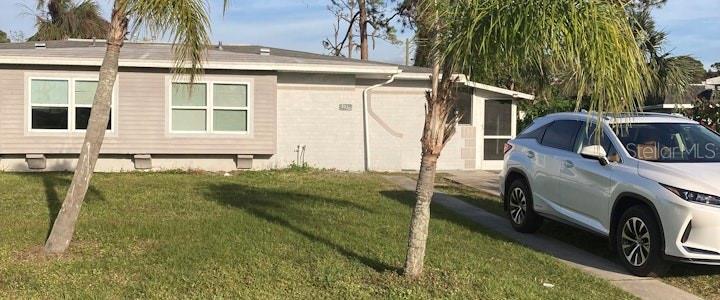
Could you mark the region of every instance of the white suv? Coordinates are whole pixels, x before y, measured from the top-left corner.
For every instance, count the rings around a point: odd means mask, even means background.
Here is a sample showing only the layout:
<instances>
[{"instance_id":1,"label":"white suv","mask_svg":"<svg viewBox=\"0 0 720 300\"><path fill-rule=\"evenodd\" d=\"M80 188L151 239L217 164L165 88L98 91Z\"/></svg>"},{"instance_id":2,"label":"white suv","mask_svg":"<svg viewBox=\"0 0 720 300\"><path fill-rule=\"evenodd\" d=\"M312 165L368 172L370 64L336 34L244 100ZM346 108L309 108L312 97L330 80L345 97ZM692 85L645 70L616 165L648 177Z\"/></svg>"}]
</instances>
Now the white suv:
<instances>
[{"instance_id":1,"label":"white suv","mask_svg":"<svg viewBox=\"0 0 720 300\"><path fill-rule=\"evenodd\" d=\"M539 228L544 218L552 219L573 225L607 237L623 264L634 274L640 276L657 276L668 269L670 261L720 265L720 135L688 118L666 114L637 113L602 117L585 113L558 113L539 118L516 138L506 144L504 169L500 175L500 191L503 196L505 208L513 227L520 232L532 233ZM602 124L602 136L596 139L597 123Z\"/></svg>"}]
</instances>

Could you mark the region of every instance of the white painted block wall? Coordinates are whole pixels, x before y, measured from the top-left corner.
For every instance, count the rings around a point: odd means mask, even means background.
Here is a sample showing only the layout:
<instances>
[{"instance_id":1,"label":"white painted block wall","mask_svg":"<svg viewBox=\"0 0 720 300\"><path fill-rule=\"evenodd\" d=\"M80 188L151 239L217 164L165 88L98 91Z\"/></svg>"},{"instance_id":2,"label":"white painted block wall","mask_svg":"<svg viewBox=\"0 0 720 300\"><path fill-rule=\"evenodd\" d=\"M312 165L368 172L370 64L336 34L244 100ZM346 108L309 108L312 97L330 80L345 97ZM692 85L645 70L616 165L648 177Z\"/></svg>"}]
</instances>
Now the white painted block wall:
<instances>
[{"instance_id":1,"label":"white painted block wall","mask_svg":"<svg viewBox=\"0 0 720 300\"><path fill-rule=\"evenodd\" d=\"M289 166L297 157L295 150L298 145L305 146L305 161L312 167L359 171L364 169L362 105L362 90L355 87L355 76L296 74L281 74L278 78L282 83L278 85L278 142L277 152L271 159L270 166L279 168ZM339 111L339 104L352 104L352 111Z\"/></svg>"},{"instance_id":2,"label":"white painted block wall","mask_svg":"<svg viewBox=\"0 0 720 300\"><path fill-rule=\"evenodd\" d=\"M281 74L278 78L278 151L267 163L269 167L281 168L289 166L297 157L296 149L298 145L305 145L305 160L310 166L343 170L360 171L364 169L364 147L363 134L362 91L367 86L357 85L354 76L292 74ZM372 90L369 102L370 168L375 171L418 170L420 162L420 141L424 117L424 93L427 88L421 84L398 84ZM439 170L464 169L464 162L461 158L460 149L464 143L458 133L447 145L439 162ZM339 104L352 104L352 111L343 111L339 109Z\"/></svg>"}]
</instances>

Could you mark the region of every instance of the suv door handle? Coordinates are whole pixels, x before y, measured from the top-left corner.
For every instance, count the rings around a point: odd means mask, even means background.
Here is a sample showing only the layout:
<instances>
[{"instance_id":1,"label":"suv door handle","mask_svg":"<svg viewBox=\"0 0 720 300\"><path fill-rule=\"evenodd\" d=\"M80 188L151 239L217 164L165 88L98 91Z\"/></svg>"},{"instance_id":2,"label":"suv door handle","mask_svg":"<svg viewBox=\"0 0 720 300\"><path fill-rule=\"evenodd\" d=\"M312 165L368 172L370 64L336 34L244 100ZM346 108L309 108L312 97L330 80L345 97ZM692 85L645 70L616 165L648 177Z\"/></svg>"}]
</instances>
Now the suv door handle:
<instances>
[{"instance_id":1,"label":"suv door handle","mask_svg":"<svg viewBox=\"0 0 720 300\"><path fill-rule=\"evenodd\" d=\"M566 168L572 168L574 167L574 163L568 160L565 160L564 163L563 163Z\"/></svg>"},{"instance_id":2,"label":"suv door handle","mask_svg":"<svg viewBox=\"0 0 720 300\"><path fill-rule=\"evenodd\" d=\"M527 153L527 157L531 159L533 159L535 157L535 153L532 151L528 151Z\"/></svg>"}]
</instances>

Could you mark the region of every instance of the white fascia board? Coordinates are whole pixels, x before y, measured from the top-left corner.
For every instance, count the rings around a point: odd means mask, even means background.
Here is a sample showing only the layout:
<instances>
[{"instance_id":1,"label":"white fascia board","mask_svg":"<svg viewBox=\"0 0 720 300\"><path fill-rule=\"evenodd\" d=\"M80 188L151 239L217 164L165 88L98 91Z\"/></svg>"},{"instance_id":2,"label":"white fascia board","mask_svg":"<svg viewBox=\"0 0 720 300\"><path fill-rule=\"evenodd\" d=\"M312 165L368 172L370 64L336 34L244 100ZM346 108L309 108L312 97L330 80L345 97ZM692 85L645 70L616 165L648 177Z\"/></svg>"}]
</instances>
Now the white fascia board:
<instances>
[{"instance_id":1,"label":"white fascia board","mask_svg":"<svg viewBox=\"0 0 720 300\"><path fill-rule=\"evenodd\" d=\"M404 72L397 75L396 74L396 79L405 80L430 80L431 74L429 73L406 73Z\"/></svg>"},{"instance_id":2,"label":"white fascia board","mask_svg":"<svg viewBox=\"0 0 720 300\"><path fill-rule=\"evenodd\" d=\"M430 79L432 75L431 73L409 73L403 72L396 75L396 79L401 80L430 80ZM454 74L458 83L463 83L467 82L467 77L463 74Z\"/></svg>"},{"instance_id":3,"label":"white fascia board","mask_svg":"<svg viewBox=\"0 0 720 300\"><path fill-rule=\"evenodd\" d=\"M325 73L378 74L395 74L399 72L399 68L394 66L372 66L350 65L308 64L257 63L239 62L207 62L203 64L203 69L240 70L249 70L272 71ZM100 66L102 62L102 58L89 58L85 59L69 58L46 58L42 59L29 57L24 57L2 56L0 59L0 64L43 65L84 66ZM171 62L165 61L134 59L119 59L119 67L173 68L176 66Z\"/></svg>"},{"instance_id":4,"label":"white fascia board","mask_svg":"<svg viewBox=\"0 0 720 300\"><path fill-rule=\"evenodd\" d=\"M720 85L720 75L719 77L715 77L707 79L705 82L708 85Z\"/></svg>"},{"instance_id":5,"label":"white fascia board","mask_svg":"<svg viewBox=\"0 0 720 300\"><path fill-rule=\"evenodd\" d=\"M530 100L534 100L535 96L528 94L516 91L514 91L502 88L470 81L468 79L466 75L462 74L455 74L458 83L463 83L467 86L488 91L510 96L521 99ZM397 75L396 74L396 78L402 80L430 80L432 74L428 73L401 73Z\"/></svg>"},{"instance_id":6,"label":"white fascia board","mask_svg":"<svg viewBox=\"0 0 720 300\"><path fill-rule=\"evenodd\" d=\"M684 103L686 104L663 104L663 107L668 108L693 108L694 106L695 105L688 103Z\"/></svg>"},{"instance_id":7,"label":"white fascia board","mask_svg":"<svg viewBox=\"0 0 720 300\"><path fill-rule=\"evenodd\" d=\"M468 86L497 93L514 97L515 98L523 99L527 100L531 100L535 99L535 96L528 94L516 91L514 91L498 87L488 85L471 81L467 81L465 84Z\"/></svg>"},{"instance_id":8,"label":"white fascia board","mask_svg":"<svg viewBox=\"0 0 720 300\"><path fill-rule=\"evenodd\" d=\"M675 109L680 108L685 109L694 108L694 104L685 103L683 104L661 104L646 106L643 107L643 110L650 109Z\"/></svg>"}]
</instances>

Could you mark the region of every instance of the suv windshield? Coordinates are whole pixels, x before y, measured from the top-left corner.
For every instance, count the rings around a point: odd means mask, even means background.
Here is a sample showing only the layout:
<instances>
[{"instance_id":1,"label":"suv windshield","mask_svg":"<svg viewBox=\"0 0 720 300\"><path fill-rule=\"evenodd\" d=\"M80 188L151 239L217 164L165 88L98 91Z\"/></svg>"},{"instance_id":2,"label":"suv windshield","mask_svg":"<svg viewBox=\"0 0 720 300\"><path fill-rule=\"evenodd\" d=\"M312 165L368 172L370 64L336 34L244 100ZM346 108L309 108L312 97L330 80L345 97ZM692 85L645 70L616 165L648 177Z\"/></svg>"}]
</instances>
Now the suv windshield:
<instances>
[{"instance_id":1,"label":"suv windshield","mask_svg":"<svg viewBox=\"0 0 720 300\"><path fill-rule=\"evenodd\" d=\"M660 162L720 162L720 136L716 133L701 125L697 124L675 123L650 123L646 124L638 123L625 126L619 126L616 131L620 140L630 155L640 160Z\"/></svg>"}]
</instances>

